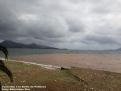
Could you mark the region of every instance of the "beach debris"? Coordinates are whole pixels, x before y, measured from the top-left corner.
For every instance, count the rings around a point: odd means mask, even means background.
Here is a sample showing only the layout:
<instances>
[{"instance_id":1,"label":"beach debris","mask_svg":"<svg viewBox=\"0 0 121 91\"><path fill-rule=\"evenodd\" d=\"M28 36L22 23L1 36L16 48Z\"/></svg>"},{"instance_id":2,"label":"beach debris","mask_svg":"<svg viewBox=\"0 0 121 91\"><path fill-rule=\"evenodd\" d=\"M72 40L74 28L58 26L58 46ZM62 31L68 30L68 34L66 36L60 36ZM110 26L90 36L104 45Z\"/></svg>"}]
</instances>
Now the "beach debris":
<instances>
[{"instance_id":1,"label":"beach debris","mask_svg":"<svg viewBox=\"0 0 121 91\"><path fill-rule=\"evenodd\" d=\"M13 60L9 60L11 61L20 62L31 65L32 64L33 65L37 65L47 69L56 70L57 69L61 69L61 66L49 65L42 64L38 63L31 62L21 61Z\"/></svg>"}]
</instances>

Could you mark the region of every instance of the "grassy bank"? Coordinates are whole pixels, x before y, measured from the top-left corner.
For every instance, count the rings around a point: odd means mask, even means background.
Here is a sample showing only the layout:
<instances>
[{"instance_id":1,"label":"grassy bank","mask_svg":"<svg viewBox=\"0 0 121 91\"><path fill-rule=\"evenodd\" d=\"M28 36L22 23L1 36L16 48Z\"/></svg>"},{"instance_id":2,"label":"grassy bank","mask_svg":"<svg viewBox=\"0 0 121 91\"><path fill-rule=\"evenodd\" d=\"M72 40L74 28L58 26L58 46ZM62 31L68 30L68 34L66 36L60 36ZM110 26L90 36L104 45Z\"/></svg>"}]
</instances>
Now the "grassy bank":
<instances>
[{"instance_id":1,"label":"grassy bank","mask_svg":"<svg viewBox=\"0 0 121 91\"><path fill-rule=\"evenodd\" d=\"M12 62L8 61L10 62L6 62L6 64L11 70L14 76L14 82L12 83L9 82L9 80L6 75L1 72L0 73L0 81L1 81L3 85L14 85L21 86L25 85L29 86L33 85L33 86L37 85L38 86L46 86L46 88L38 89L31 89L31 91L121 91L121 74L117 73L114 73L105 71L101 71L93 70L89 69L75 68L74 67L68 70L67 69L59 70L51 70L43 68L39 66L34 65L30 65L18 62Z\"/></svg>"}]
</instances>

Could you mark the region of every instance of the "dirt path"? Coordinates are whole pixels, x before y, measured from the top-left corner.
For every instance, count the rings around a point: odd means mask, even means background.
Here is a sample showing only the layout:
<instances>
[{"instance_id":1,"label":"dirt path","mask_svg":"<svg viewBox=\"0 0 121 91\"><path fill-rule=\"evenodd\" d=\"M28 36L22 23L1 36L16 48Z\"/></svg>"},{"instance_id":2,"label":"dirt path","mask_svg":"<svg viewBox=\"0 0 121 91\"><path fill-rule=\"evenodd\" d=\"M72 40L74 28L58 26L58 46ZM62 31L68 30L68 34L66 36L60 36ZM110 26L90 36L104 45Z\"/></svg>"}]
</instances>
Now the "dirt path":
<instances>
[{"instance_id":1,"label":"dirt path","mask_svg":"<svg viewBox=\"0 0 121 91\"><path fill-rule=\"evenodd\" d=\"M41 55L34 55L28 56L18 57L14 59L17 60L21 60L29 62L32 62L44 64L54 65L58 66L69 67L73 66L78 67L90 68L95 69L105 70L108 71L117 72L121 73L121 54L45 54Z\"/></svg>"}]
</instances>

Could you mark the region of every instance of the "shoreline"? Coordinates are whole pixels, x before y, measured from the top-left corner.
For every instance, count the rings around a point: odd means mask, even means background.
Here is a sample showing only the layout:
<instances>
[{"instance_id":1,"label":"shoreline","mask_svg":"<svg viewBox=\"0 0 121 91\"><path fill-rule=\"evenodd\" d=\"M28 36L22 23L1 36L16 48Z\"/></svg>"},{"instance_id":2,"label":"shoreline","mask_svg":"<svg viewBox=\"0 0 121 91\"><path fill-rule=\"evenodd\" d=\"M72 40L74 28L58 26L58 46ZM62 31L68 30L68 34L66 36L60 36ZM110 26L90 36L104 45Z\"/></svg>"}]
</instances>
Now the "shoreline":
<instances>
[{"instance_id":1,"label":"shoreline","mask_svg":"<svg viewBox=\"0 0 121 91\"><path fill-rule=\"evenodd\" d=\"M51 69L61 69L61 67L66 68L77 67L82 68L86 68L98 70L110 71L111 72L121 73L121 54L97 54L93 53L95 54L92 54L88 53L90 54L85 53L81 54L77 54L73 53L75 54L69 53L71 54L63 53L59 54L61 53L58 53L54 54L44 54L40 55L42 54L22 56L12 58L12 60L15 60L17 62L22 62L27 64L31 64L38 65L44 68Z\"/></svg>"},{"instance_id":2,"label":"shoreline","mask_svg":"<svg viewBox=\"0 0 121 91\"><path fill-rule=\"evenodd\" d=\"M20 61L14 60L10 60L8 61L19 62L29 65L35 65L48 69L52 70L61 69L61 67L59 66L52 65L48 65L37 63L32 62Z\"/></svg>"},{"instance_id":3,"label":"shoreline","mask_svg":"<svg viewBox=\"0 0 121 91\"><path fill-rule=\"evenodd\" d=\"M13 58L16 60L21 61L21 60L26 62L30 62L38 64L51 65L62 67L73 67L88 68L99 70L109 71L114 72L121 73L121 54L84 54L86 53L82 54L61 54L55 53L57 54L53 54L33 55L24 56Z\"/></svg>"}]
</instances>

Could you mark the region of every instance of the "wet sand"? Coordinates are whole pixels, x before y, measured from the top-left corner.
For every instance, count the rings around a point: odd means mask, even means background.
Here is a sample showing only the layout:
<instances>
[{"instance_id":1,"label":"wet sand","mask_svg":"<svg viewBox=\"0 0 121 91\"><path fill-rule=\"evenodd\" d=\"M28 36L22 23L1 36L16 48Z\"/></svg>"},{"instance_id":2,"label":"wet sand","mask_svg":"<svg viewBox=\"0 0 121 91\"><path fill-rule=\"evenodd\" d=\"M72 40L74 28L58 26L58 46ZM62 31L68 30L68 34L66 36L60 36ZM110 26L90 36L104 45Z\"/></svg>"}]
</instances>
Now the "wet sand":
<instances>
[{"instance_id":1,"label":"wet sand","mask_svg":"<svg viewBox=\"0 0 121 91\"><path fill-rule=\"evenodd\" d=\"M121 54L94 54L91 53L87 54L45 54L37 55L23 56L15 58L13 59L22 61L33 62L42 64L51 65L59 66L68 67L79 67L95 69L109 71L121 73Z\"/></svg>"}]
</instances>

